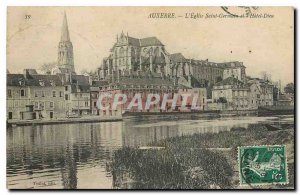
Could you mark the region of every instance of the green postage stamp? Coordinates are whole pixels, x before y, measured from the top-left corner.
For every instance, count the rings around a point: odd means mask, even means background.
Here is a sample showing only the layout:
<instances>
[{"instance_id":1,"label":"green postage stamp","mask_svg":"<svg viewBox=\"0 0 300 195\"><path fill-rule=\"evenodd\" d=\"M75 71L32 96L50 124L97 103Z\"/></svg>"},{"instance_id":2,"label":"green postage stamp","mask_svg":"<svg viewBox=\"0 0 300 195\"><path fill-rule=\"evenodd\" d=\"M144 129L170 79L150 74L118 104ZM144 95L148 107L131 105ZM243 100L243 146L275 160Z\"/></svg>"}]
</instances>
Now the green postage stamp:
<instances>
[{"instance_id":1,"label":"green postage stamp","mask_svg":"<svg viewBox=\"0 0 300 195\"><path fill-rule=\"evenodd\" d=\"M247 185L256 185L279 184L288 184L288 173L286 155L286 147L283 145L274 145L272 146L242 146L238 148L239 171L240 183L242 186Z\"/></svg>"}]
</instances>

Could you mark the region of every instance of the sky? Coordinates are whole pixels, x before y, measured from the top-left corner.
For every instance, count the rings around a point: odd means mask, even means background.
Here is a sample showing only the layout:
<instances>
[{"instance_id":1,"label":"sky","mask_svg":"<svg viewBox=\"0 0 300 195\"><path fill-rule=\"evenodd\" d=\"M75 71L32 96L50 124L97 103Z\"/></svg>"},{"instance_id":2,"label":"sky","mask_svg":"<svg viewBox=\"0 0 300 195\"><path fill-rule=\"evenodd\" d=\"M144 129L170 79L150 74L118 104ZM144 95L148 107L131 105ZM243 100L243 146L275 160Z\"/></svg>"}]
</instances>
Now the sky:
<instances>
[{"instance_id":1,"label":"sky","mask_svg":"<svg viewBox=\"0 0 300 195\"><path fill-rule=\"evenodd\" d=\"M246 67L246 74L255 77L259 77L260 73L264 71L272 75L273 81L281 80L282 84L294 82L294 28L293 9L289 7L260 7L256 9L251 9L252 14L267 14L275 16L271 18L205 18L206 15L218 14L226 14L222 7L9 7L7 20L7 68L10 73L19 73L26 68L39 69L43 63L57 62L57 48L60 37L64 10L67 14L70 37L73 44L75 70L79 73L83 70L94 70L101 65L103 58L109 56L109 51L116 41L117 34L128 32L129 36L139 38L155 36L162 42L169 53L181 53L187 58L207 60L214 62L241 61ZM149 13L175 13L176 18L149 18ZM197 13L202 14L203 18L192 19L184 17L186 13ZM245 13L245 8L229 8L230 13L239 14Z\"/></svg>"}]
</instances>

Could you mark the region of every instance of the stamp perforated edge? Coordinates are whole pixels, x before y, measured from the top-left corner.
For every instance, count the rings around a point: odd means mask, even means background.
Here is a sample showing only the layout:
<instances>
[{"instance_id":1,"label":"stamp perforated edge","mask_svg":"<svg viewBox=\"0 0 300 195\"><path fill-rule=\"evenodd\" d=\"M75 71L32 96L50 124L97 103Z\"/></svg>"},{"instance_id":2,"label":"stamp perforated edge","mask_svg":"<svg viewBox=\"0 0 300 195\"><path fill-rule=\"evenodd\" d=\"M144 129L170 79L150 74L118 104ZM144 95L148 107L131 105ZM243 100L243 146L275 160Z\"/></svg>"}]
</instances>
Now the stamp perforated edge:
<instances>
[{"instance_id":1,"label":"stamp perforated edge","mask_svg":"<svg viewBox=\"0 0 300 195\"><path fill-rule=\"evenodd\" d=\"M242 187L261 186L265 186L280 185L285 185L289 184L289 175L288 171L287 154L287 148L285 144L281 145L262 145L244 146L238 146L237 151L238 149L237 161L238 159L239 182L239 186ZM264 147L277 147L275 146L280 147L284 147L285 151L285 155L286 175L287 179L286 182L282 182L266 183L260 183L246 184L242 184L241 181L241 174L240 153L240 148L247 148Z\"/></svg>"}]
</instances>

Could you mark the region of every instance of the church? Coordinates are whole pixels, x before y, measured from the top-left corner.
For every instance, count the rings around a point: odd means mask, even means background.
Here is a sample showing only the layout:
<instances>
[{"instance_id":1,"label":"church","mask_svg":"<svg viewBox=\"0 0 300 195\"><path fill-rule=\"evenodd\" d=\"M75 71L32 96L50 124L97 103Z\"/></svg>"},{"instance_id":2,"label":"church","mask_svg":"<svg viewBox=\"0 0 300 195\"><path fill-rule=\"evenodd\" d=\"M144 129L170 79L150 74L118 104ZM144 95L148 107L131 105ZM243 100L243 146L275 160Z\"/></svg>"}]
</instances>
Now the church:
<instances>
[{"instance_id":1,"label":"church","mask_svg":"<svg viewBox=\"0 0 300 195\"><path fill-rule=\"evenodd\" d=\"M58 46L58 53L57 66L52 70L52 74L65 73L70 73L75 74L74 63L73 46L71 41L70 38L68 26L66 13L64 11L64 14L62 26L61 37Z\"/></svg>"},{"instance_id":2,"label":"church","mask_svg":"<svg viewBox=\"0 0 300 195\"><path fill-rule=\"evenodd\" d=\"M169 55L165 50L165 48L161 41L155 37L149 37L140 39L131 37L127 33L126 35L122 32L119 37L117 34L116 42L110 50L110 54L107 58L103 59L103 65L100 69L100 77L104 78L109 75L113 74L113 71L121 70L121 74L132 73L138 71L156 73L161 73L165 75L169 74L167 67L169 60L170 62Z\"/></svg>"}]
</instances>

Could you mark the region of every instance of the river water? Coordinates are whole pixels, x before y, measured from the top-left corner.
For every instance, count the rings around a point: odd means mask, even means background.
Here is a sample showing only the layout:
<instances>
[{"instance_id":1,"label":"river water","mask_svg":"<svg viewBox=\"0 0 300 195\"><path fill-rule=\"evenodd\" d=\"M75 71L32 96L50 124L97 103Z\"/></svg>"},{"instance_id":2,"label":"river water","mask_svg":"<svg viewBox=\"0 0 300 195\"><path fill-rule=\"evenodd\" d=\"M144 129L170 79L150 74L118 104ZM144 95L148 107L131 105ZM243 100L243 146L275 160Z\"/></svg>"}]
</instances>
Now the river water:
<instances>
[{"instance_id":1,"label":"river water","mask_svg":"<svg viewBox=\"0 0 300 195\"><path fill-rule=\"evenodd\" d=\"M114 151L126 146L134 147L145 146L152 142L170 137L178 136L197 133L217 133L221 131L229 131L233 127L242 127L247 128L248 124L265 123L269 124L286 123L293 123L293 116L275 117L244 117L209 119L186 120L149 118L142 120L135 118L128 119L118 122L67 124L36 126L13 127L7 130L7 186L11 189L49 189L53 188L60 189L110 189L114 187L111 173L106 168L107 163L113 156Z\"/></svg>"}]
</instances>

